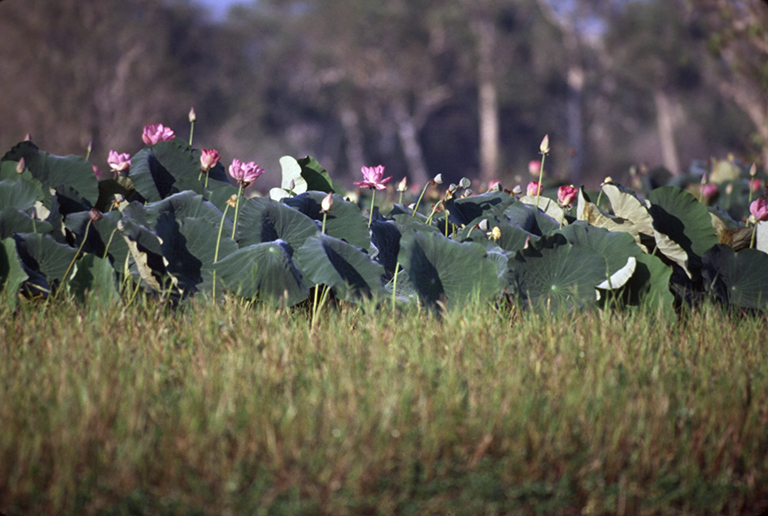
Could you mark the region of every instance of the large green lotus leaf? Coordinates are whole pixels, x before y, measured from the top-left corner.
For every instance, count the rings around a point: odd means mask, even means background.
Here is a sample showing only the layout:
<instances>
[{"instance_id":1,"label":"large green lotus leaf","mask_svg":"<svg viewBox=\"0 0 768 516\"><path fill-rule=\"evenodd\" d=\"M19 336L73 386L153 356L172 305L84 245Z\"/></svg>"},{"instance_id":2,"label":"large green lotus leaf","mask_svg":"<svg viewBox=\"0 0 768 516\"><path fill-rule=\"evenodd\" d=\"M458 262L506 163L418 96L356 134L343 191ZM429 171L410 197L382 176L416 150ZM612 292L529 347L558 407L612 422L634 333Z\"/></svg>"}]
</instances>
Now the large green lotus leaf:
<instances>
[{"instance_id":1,"label":"large green lotus leaf","mask_svg":"<svg viewBox=\"0 0 768 516\"><path fill-rule=\"evenodd\" d=\"M331 211L327 214L326 225L326 234L345 241L356 247L368 250L370 246L370 235L366 219L356 204L346 201L339 195L333 194L333 205ZM321 203L326 194L318 191L311 191L289 198L285 198L282 202L321 224L323 219L321 211Z\"/></svg>"},{"instance_id":2,"label":"large green lotus leaf","mask_svg":"<svg viewBox=\"0 0 768 516\"><path fill-rule=\"evenodd\" d=\"M26 210L33 207L37 201L41 201L45 198L42 187L42 183L36 179L27 170L22 174L18 174L15 169L17 163L12 161L5 161L0 164L0 210L15 208L19 210Z\"/></svg>"},{"instance_id":3,"label":"large green lotus leaf","mask_svg":"<svg viewBox=\"0 0 768 516\"><path fill-rule=\"evenodd\" d=\"M614 214L618 218L629 221L636 228L637 232L648 238L654 237L653 218L649 212L648 207L644 202L637 198L633 191L613 183L605 183L602 188L603 192L609 200Z\"/></svg>"},{"instance_id":4,"label":"large green lotus leaf","mask_svg":"<svg viewBox=\"0 0 768 516\"><path fill-rule=\"evenodd\" d=\"M216 234L222 221L222 212L201 195L191 191L185 191L170 196L160 201L148 204L143 209L146 219L146 223L151 227L155 226L159 217L171 213L176 219L187 218L197 218L205 220L216 227ZM224 219L223 234L231 236L233 222L228 217ZM130 213L134 214L139 205L132 204ZM234 218L233 210L229 210Z\"/></svg>"},{"instance_id":5,"label":"large green lotus leaf","mask_svg":"<svg viewBox=\"0 0 768 516\"><path fill-rule=\"evenodd\" d=\"M98 182L99 194L99 198L95 208L102 212L106 212L112 208L113 204L118 196L122 196L126 200L131 198L135 192L131 178L120 176L116 178L103 180Z\"/></svg>"},{"instance_id":6,"label":"large green lotus leaf","mask_svg":"<svg viewBox=\"0 0 768 516\"><path fill-rule=\"evenodd\" d=\"M432 307L439 301L444 302L448 308L459 307L472 300L485 300L495 297L500 291L496 264L488 258L486 250L480 245L472 242L460 243L446 238L438 233L412 230L404 233L401 239L399 261L404 267L422 302Z\"/></svg>"},{"instance_id":7,"label":"large green lotus leaf","mask_svg":"<svg viewBox=\"0 0 768 516\"><path fill-rule=\"evenodd\" d=\"M737 253L727 245L717 244L705 253L702 258L704 266L702 272L707 288L720 300L732 306L749 309L768 310L768 255L755 249L745 249Z\"/></svg>"},{"instance_id":8,"label":"large green lotus leaf","mask_svg":"<svg viewBox=\"0 0 768 516\"><path fill-rule=\"evenodd\" d=\"M321 234L307 239L302 247L296 251L296 260L308 280L315 285L324 284L333 288L336 295L342 299L351 300L356 300L362 297L374 297L385 295L387 291L383 288L382 279L385 271L382 265L374 262L360 249L348 243L327 235Z\"/></svg>"},{"instance_id":9,"label":"large green lotus leaf","mask_svg":"<svg viewBox=\"0 0 768 516\"><path fill-rule=\"evenodd\" d=\"M389 271L394 272L397 262L400 246L401 233L397 225L394 221L389 221L373 220L371 226L371 237L372 243L378 251L375 259L385 267Z\"/></svg>"},{"instance_id":10,"label":"large green lotus leaf","mask_svg":"<svg viewBox=\"0 0 768 516\"><path fill-rule=\"evenodd\" d=\"M605 266L603 280L609 277L625 266L630 257L636 257L643 253L630 234L623 232L611 232L606 229L592 226L583 221L578 221L558 231L565 236L569 243L590 248L597 252L602 258Z\"/></svg>"},{"instance_id":11,"label":"large green lotus leaf","mask_svg":"<svg viewBox=\"0 0 768 516\"><path fill-rule=\"evenodd\" d=\"M565 220L565 213L562 207L559 206L557 202L547 197L539 196L538 201L538 208L548 216L556 221L559 227L560 224L568 224ZM537 206L537 201L536 196L525 195L518 200L523 203L535 207Z\"/></svg>"},{"instance_id":12,"label":"large green lotus leaf","mask_svg":"<svg viewBox=\"0 0 768 516\"><path fill-rule=\"evenodd\" d=\"M550 234L560 228L560 223L531 205L521 202L515 202L505 209L504 214L512 224L532 234L539 236Z\"/></svg>"},{"instance_id":13,"label":"large green lotus leaf","mask_svg":"<svg viewBox=\"0 0 768 516\"><path fill-rule=\"evenodd\" d=\"M49 222L34 219L26 213L13 208L9 208L4 210L0 211L0 239L4 239L9 237L16 233L48 233L53 230L53 226Z\"/></svg>"},{"instance_id":14,"label":"large green lotus leaf","mask_svg":"<svg viewBox=\"0 0 768 516\"><path fill-rule=\"evenodd\" d=\"M29 277L25 272L16 249L16 244L13 238L4 238L0 247L0 293L4 304L12 309L16 308L18 294L22 285Z\"/></svg>"},{"instance_id":15,"label":"large green lotus leaf","mask_svg":"<svg viewBox=\"0 0 768 516\"><path fill-rule=\"evenodd\" d=\"M651 205L649 212L653 218L654 230L667 236L684 250L688 257L688 270L700 267L700 256L718 242L717 237L713 228L711 218L705 206L689 193L674 187L661 187L651 192L649 198ZM659 250L666 255L666 251L660 245Z\"/></svg>"},{"instance_id":16,"label":"large green lotus leaf","mask_svg":"<svg viewBox=\"0 0 768 516\"><path fill-rule=\"evenodd\" d=\"M35 178L41 182L44 190L51 189L56 189L59 196L66 197L74 196L73 201L79 204L85 201L89 207L95 205L99 196L98 183L91 164L82 157L71 155L63 157L49 154L41 150L31 142L24 141L14 147L3 157L1 161L19 161L23 156L27 167Z\"/></svg>"},{"instance_id":17,"label":"large green lotus leaf","mask_svg":"<svg viewBox=\"0 0 768 516\"><path fill-rule=\"evenodd\" d=\"M592 226L605 229L612 232L622 232L631 235L637 244L647 253L647 248L642 244L639 231L629 220L619 217L606 214L595 204L590 202L585 202L579 205L578 210L577 219L585 221Z\"/></svg>"},{"instance_id":18,"label":"large green lotus leaf","mask_svg":"<svg viewBox=\"0 0 768 516\"><path fill-rule=\"evenodd\" d=\"M212 286L212 275L218 237L218 225L214 225L203 218L182 217L177 214L164 213L157 220L156 234L162 241L162 254L166 261L166 270L172 278L175 285L183 295L190 295L200 291L209 291ZM223 235L219 244L218 259L220 260L239 249L236 243L227 235Z\"/></svg>"},{"instance_id":19,"label":"large green lotus leaf","mask_svg":"<svg viewBox=\"0 0 768 516\"><path fill-rule=\"evenodd\" d=\"M114 306L120 300L115 271L108 259L100 258L92 254L86 254L75 262L73 271L67 281L67 287L69 291L77 299L82 302L88 299L102 307Z\"/></svg>"},{"instance_id":20,"label":"large green lotus leaf","mask_svg":"<svg viewBox=\"0 0 768 516\"><path fill-rule=\"evenodd\" d=\"M137 192L148 202L155 202L179 192L190 190L199 194L205 193L204 184L205 179L200 177L201 166L199 161L200 151L191 149L183 140L177 138L171 141L158 143L152 146L146 147L134 155L131 159L130 177ZM218 165L209 171L208 190L215 190L229 185L222 165Z\"/></svg>"},{"instance_id":21,"label":"large green lotus leaf","mask_svg":"<svg viewBox=\"0 0 768 516\"><path fill-rule=\"evenodd\" d=\"M282 156L279 161L281 168L281 188L272 188L270 191L270 198L276 201L278 201L293 194L305 193L308 189L306 180L301 176L301 167L296 159L290 156Z\"/></svg>"},{"instance_id":22,"label":"large green lotus leaf","mask_svg":"<svg viewBox=\"0 0 768 516\"><path fill-rule=\"evenodd\" d=\"M301 176L307 184L307 191L318 191L326 193L334 192L330 176L326 170L311 156L306 157L296 160L301 169Z\"/></svg>"},{"instance_id":23,"label":"large green lotus leaf","mask_svg":"<svg viewBox=\"0 0 768 516\"><path fill-rule=\"evenodd\" d=\"M489 192L469 197L448 200L445 206L449 213L449 221L458 226L466 225L475 219L485 216L489 216L488 212L494 209L499 213L514 202L514 198L508 194L501 192Z\"/></svg>"},{"instance_id":24,"label":"large green lotus leaf","mask_svg":"<svg viewBox=\"0 0 768 516\"><path fill-rule=\"evenodd\" d=\"M635 306L646 306L664 313L673 314L674 297L670 290L670 279L673 269L656 256L642 253L635 257L637 261L635 272L625 286L625 303Z\"/></svg>"},{"instance_id":25,"label":"large green lotus leaf","mask_svg":"<svg viewBox=\"0 0 768 516\"><path fill-rule=\"evenodd\" d=\"M513 292L517 293L530 304L536 306L547 306L551 308L582 306L593 304L596 300L595 287L606 279L606 260L598 251L585 245L576 245L569 243L563 234L557 234L542 238L527 248L514 254L509 261L510 275L510 282Z\"/></svg>"},{"instance_id":26,"label":"large green lotus leaf","mask_svg":"<svg viewBox=\"0 0 768 516\"><path fill-rule=\"evenodd\" d=\"M521 228L507 218L502 213L502 216L476 220L471 223L461 230L458 234L458 240L463 242L467 241L479 243L487 249L497 247L507 251L513 252L523 249L529 240L535 240L539 238L538 236ZM500 237L494 241L489 235L494 228L498 228L500 232ZM488 230L484 231L477 226L484 220Z\"/></svg>"},{"instance_id":27,"label":"large green lotus leaf","mask_svg":"<svg viewBox=\"0 0 768 516\"><path fill-rule=\"evenodd\" d=\"M18 233L15 238L19 255L23 263L32 270L40 272L49 284L55 281L61 281L77 253L76 249L59 243L49 236L36 233Z\"/></svg>"},{"instance_id":28,"label":"large green lotus leaf","mask_svg":"<svg viewBox=\"0 0 768 516\"><path fill-rule=\"evenodd\" d=\"M291 250L287 242L279 239L274 241L250 245L239 249L214 264L217 282L221 282L222 287L241 296L251 299L256 298L266 300L274 306L292 306L307 298L308 290L302 279L302 274L292 261Z\"/></svg>"},{"instance_id":29,"label":"large green lotus leaf","mask_svg":"<svg viewBox=\"0 0 768 516\"><path fill-rule=\"evenodd\" d=\"M307 238L318 233L319 229L314 221L299 211L267 198L253 198L241 203L240 213L238 219L238 242L241 247L282 239L294 250L302 246Z\"/></svg>"}]
</instances>

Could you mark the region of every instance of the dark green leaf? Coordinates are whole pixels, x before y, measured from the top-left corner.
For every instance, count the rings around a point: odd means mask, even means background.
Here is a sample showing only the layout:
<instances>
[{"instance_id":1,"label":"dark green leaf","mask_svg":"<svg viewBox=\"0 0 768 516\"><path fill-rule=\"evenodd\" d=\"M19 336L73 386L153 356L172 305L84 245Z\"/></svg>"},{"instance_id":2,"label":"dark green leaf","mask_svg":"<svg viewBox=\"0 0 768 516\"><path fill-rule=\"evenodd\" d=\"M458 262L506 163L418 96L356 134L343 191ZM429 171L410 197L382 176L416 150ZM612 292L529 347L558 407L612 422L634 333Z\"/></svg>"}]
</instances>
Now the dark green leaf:
<instances>
[{"instance_id":1,"label":"dark green leaf","mask_svg":"<svg viewBox=\"0 0 768 516\"><path fill-rule=\"evenodd\" d=\"M292 306L306 299L308 290L303 281L301 272L295 266L291 258L291 250L285 241L279 240L250 245L233 252L223 259L214 264L217 286L219 281L222 287L243 297L264 299L276 307L281 305Z\"/></svg>"},{"instance_id":2,"label":"dark green leaf","mask_svg":"<svg viewBox=\"0 0 768 516\"><path fill-rule=\"evenodd\" d=\"M367 220L356 205L343 199L339 194L333 194L333 206L326 219L326 234L345 241L356 247L368 250L370 246L370 234L368 229ZM282 202L318 222L318 226L322 224L323 216L321 212L321 202L325 196L322 192L311 191L289 198L284 198Z\"/></svg>"},{"instance_id":3,"label":"dark green leaf","mask_svg":"<svg viewBox=\"0 0 768 516\"><path fill-rule=\"evenodd\" d=\"M384 270L383 266L374 262L360 249L339 239L326 235L321 234L307 239L302 247L296 251L296 259L308 280L314 284L324 284L332 287L339 298L350 300L355 300L361 297L372 297L386 294L382 281Z\"/></svg>"},{"instance_id":4,"label":"dark green leaf","mask_svg":"<svg viewBox=\"0 0 768 516\"><path fill-rule=\"evenodd\" d=\"M735 307L764 310L768 308L768 254L762 252L755 249L745 249L737 253L727 245L718 244L702 255L704 267L702 272L707 288L721 301Z\"/></svg>"},{"instance_id":5,"label":"dark green leaf","mask_svg":"<svg viewBox=\"0 0 768 516\"><path fill-rule=\"evenodd\" d=\"M411 230L404 233L401 239L399 261L407 272L422 301L431 307L441 300L449 308L460 306L472 300L487 300L497 295L500 291L496 264L488 259L487 252L481 245L474 243L459 243L434 232L426 232Z\"/></svg>"},{"instance_id":6,"label":"dark green leaf","mask_svg":"<svg viewBox=\"0 0 768 516\"><path fill-rule=\"evenodd\" d=\"M4 238L0 247L0 295L2 295L3 303L13 309L16 307L18 294L22 285L28 276L25 272L17 253L16 244L13 238Z\"/></svg>"},{"instance_id":7,"label":"dark green leaf","mask_svg":"<svg viewBox=\"0 0 768 516\"><path fill-rule=\"evenodd\" d=\"M241 203L240 213L238 220L238 242L241 247L283 239L293 250L297 249L303 245L306 239L318 233L319 229L314 221L302 213L283 204L267 198L253 198Z\"/></svg>"}]
</instances>

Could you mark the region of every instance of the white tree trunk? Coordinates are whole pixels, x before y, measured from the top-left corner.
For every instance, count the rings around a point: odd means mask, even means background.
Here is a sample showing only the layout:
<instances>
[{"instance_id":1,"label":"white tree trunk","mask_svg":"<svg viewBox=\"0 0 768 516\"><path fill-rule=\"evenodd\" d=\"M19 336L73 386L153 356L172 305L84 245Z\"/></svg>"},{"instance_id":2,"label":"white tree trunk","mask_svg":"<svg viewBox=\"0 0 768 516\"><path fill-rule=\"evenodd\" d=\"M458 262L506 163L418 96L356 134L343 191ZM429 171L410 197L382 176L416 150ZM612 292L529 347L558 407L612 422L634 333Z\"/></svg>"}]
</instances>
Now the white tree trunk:
<instances>
[{"instance_id":1,"label":"white tree trunk","mask_svg":"<svg viewBox=\"0 0 768 516\"><path fill-rule=\"evenodd\" d=\"M395 117L398 135L403 152L407 163L409 176L412 183L423 185L427 183L430 178L424 158L421 145L418 139L418 130L413 118L409 113L402 99L398 99L394 104Z\"/></svg>"},{"instance_id":2,"label":"white tree trunk","mask_svg":"<svg viewBox=\"0 0 768 516\"><path fill-rule=\"evenodd\" d=\"M479 14L475 20L473 26L477 40L478 66L478 94L480 150L480 176L483 181L488 182L497 178L499 167L499 116L498 95L494 62L494 56L496 41L496 30L493 20L490 16Z\"/></svg>"},{"instance_id":3,"label":"white tree trunk","mask_svg":"<svg viewBox=\"0 0 768 516\"><path fill-rule=\"evenodd\" d=\"M656 88L654 92L654 99L657 112L657 125L661 147L662 155L662 164L674 175L679 175L681 172L679 163L677 147L674 134L674 122L673 103L663 88Z\"/></svg>"}]
</instances>

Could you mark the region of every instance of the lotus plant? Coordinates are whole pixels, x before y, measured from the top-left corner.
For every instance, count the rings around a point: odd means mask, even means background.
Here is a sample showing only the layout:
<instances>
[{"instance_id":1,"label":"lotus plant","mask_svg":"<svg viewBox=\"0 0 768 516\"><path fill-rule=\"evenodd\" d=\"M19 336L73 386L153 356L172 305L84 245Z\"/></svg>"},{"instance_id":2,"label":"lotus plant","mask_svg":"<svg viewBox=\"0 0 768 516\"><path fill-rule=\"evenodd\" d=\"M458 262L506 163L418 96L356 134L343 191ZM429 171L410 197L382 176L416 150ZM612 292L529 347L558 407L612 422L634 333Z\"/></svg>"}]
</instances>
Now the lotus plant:
<instances>
[{"instance_id":1,"label":"lotus plant","mask_svg":"<svg viewBox=\"0 0 768 516\"><path fill-rule=\"evenodd\" d=\"M175 138L175 134L173 130L168 127L166 127L162 124L151 124L144 127L142 137L143 142L147 145L154 145L160 142L170 141Z\"/></svg>"},{"instance_id":2,"label":"lotus plant","mask_svg":"<svg viewBox=\"0 0 768 516\"><path fill-rule=\"evenodd\" d=\"M188 119L190 123L190 130L189 145L191 148L193 139L194 126L196 119L196 114L193 106L191 108L188 115Z\"/></svg>"},{"instance_id":3,"label":"lotus plant","mask_svg":"<svg viewBox=\"0 0 768 516\"><path fill-rule=\"evenodd\" d=\"M372 221L372 216L374 208L375 196L376 190L382 190L386 188L386 184L392 179L392 175L386 178L383 178L385 168L382 164L375 167L363 166L361 169L364 179L363 181L357 181L352 184L364 188L368 188L372 190L371 208L370 209L368 227L370 228Z\"/></svg>"},{"instance_id":4,"label":"lotus plant","mask_svg":"<svg viewBox=\"0 0 768 516\"><path fill-rule=\"evenodd\" d=\"M749 209L750 209L751 217L754 221L754 225L750 247L754 247L756 237L757 225L759 222L768 221L768 203L765 197L760 197L751 203Z\"/></svg>"},{"instance_id":5,"label":"lotus plant","mask_svg":"<svg viewBox=\"0 0 768 516\"><path fill-rule=\"evenodd\" d=\"M232 235L234 240L236 231L240 200L243 190L249 186L266 171L253 161L244 163L237 159L233 159L229 167L229 173L232 178L236 180L239 186L235 208L235 214Z\"/></svg>"},{"instance_id":6,"label":"lotus plant","mask_svg":"<svg viewBox=\"0 0 768 516\"><path fill-rule=\"evenodd\" d=\"M206 174L205 188L209 187L208 186L208 173L211 168L215 167L218 163L220 159L220 154L214 149L203 149L200 159L201 168L201 172L200 177L202 174Z\"/></svg>"},{"instance_id":7,"label":"lotus plant","mask_svg":"<svg viewBox=\"0 0 768 516\"><path fill-rule=\"evenodd\" d=\"M540 152L542 156L541 161L539 165L539 173L538 182L541 186L543 178L544 162L546 157L550 151L549 137L547 133L542 140L540 144ZM536 206L538 206L541 189L540 187L536 195ZM529 171L531 166L529 163Z\"/></svg>"},{"instance_id":8,"label":"lotus plant","mask_svg":"<svg viewBox=\"0 0 768 516\"><path fill-rule=\"evenodd\" d=\"M427 189L431 186L437 184L442 184L443 181L442 174L437 174L436 176L428 181L423 188L419 197L413 208L412 217L414 217L423 198L425 194Z\"/></svg>"},{"instance_id":9,"label":"lotus plant","mask_svg":"<svg viewBox=\"0 0 768 516\"><path fill-rule=\"evenodd\" d=\"M130 168L131 162L129 153L119 153L110 149L108 157L108 163L110 167L115 173L116 175L120 175L122 173L126 173Z\"/></svg>"},{"instance_id":10,"label":"lotus plant","mask_svg":"<svg viewBox=\"0 0 768 516\"><path fill-rule=\"evenodd\" d=\"M558 190L558 201L561 206L565 208L570 207L578 195L578 190L572 185L563 185Z\"/></svg>"},{"instance_id":11,"label":"lotus plant","mask_svg":"<svg viewBox=\"0 0 768 516\"><path fill-rule=\"evenodd\" d=\"M534 196L538 197L540 193L541 189L541 183L537 181L531 181L527 186L527 190L526 192L528 196Z\"/></svg>"}]
</instances>

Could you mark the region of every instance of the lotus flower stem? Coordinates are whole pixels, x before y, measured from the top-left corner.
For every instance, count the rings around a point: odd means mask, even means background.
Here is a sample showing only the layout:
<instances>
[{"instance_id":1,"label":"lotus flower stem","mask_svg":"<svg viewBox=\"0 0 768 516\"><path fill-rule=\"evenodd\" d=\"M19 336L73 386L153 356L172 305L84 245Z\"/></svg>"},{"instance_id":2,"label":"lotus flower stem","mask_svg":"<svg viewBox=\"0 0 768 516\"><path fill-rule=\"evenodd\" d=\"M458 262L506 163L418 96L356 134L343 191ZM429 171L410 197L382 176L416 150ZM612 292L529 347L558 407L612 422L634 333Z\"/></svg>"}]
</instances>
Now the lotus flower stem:
<instances>
[{"instance_id":1,"label":"lotus flower stem","mask_svg":"<svg viewBox=\"0 0 768 516\"><path fill-rule=\"evenodd\" d=\"M757 226L758 226L757 222L756 222L753 227L753 230L750 243L750 248L754 248L755 247L756 239Z\"/></svg>"},{"instance_id":2,"label":"lotus flower stem","mask_svg":"<svg viewBox=\"0 0 768 516\"><path fill-rule=\"evenodd\" d=\"M430 185L430 182L427 182L422 190L422 191L417 201L412 213L412 217L415 217L415 215L418 210L420 203L422 200L426 192Z\"/></svg>"},{"instance_id":3,"label":"lotus flower stem","mask_svg":"<svg viewBox=\"0 0 768 516\"><path fill-rule=\"evenodd\" d=\"M108 252L110 246L114 235L117 231L116 227L111 233L107 243L105 249L104 253L102 257L104 259L106 259Z\"/></svg>"},{"instance_id":4,"label":"lotus flower stem","mask_svg":"<svg viewBox=\"0 0 768 516\"><path fill-rule=\"evenodd\" d=\"M83 238L79 247L76 253L65 272L62 278L60 288L54 296L54 300L58 297L59 293L63 287L72 268L74 264L81 252L87 239L92 220L89 220L86 226Z\"/></svg>"},{"instance_id":5,"label":"lotus flower stem","mask_svg":"<svg viewBox=\"0 0 768 516\"><path fill-rule=\"evenodd\" d=\"M222 234L223 226L229 206L230 205L225 205L225 207L222 216L218 233L213 263L217 262L219 253L220 245ZM213 298L215 301L216 291L216 271L214 268L213 273L213 281L212 292Z\"/></svg>"},{"instance_id":6,"label":"lotus flower stem","mask_svg":"<svg viewBox=\"0 0 768 516\"><path fill-rule=\"evenodd\" d=\"M327 212L323 212L323 216L321 233L324 234L325 234L326 230L326 224ZM369 228L370 226L370 221L369 223Z\"/></svg>"},{"instance_id":7,"label":"lotus flower stem","mask_svg":"<svg viewBox=\"0 0 768 516\"><path fill-rule=\"evenodd\" d=\"M538 207L540 195L542 188L543 172L546 154L542 153L542 158L540 164L539 176L538 181L539 186L537 190L536 199L536 207Z\"/></svg>"},{"instance_id":8,"label":"lotus flower stem","mask_svg":"<svg viewBox=\"0 0 768 516\"><path fill-rule=\"evenodd\" d=\"M369 212L369 217L368 226L369 230L372 222L372 217L374 209L375 204L375 198L376 190L374 187L372 190L371 206Z\"/></svg>"},{"instance_id":9,"label":"lotus flower stem","mask_svg":"<svg viewBox=\"0 0 768 516\"><path fill-rule=\"evenodd\" d=\"M234 240L235 238L236 231L239 212L239 208L240 200L242 193L243 189L243 185L241 183L239 186L236 203L235 210L234 220L232 234L231 238Z\"/></svg>"},{"instance_id":10,"label":"lotus flower stem","mask_svg":"<svg viewBox=\"0 0 768 516\"><path fill-rule=\"evenodd\" d=\"M433 218L436 213L437 209L443 204L443 200L439 200L435 205L432 210L428 218L427 219L426 224L430 224L431 223Z\"/></svg>"}]
</instances>

